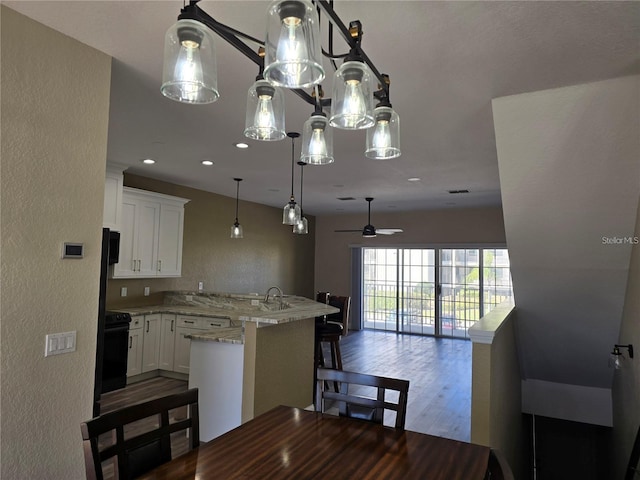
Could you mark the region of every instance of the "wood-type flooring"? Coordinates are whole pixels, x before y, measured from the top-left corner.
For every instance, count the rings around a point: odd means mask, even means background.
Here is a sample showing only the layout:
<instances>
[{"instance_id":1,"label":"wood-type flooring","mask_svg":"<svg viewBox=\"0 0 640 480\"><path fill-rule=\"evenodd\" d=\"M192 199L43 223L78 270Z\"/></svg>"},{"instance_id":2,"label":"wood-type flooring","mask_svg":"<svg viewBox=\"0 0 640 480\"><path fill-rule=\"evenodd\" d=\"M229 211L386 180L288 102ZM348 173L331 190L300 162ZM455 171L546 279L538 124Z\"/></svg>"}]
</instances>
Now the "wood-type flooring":
<instances>
[{"instance_id":1,"label":"wood-type flooring","mask_svg":"<svg viewBox=\"0 0 640 480\"><path fill-rule=\"evenodd\" d=\"M410 381L406 425L406 429L463 441L470 441L471 375L471 342L466 340L412 335L401 335L391 332L365 330L351 332L340 341L344 369L359 372L406 379ZM159 377L133 384L123 389L102 395L102 412L106 412L128 405L185 390L188 383L179 380Z\"/></svg>"}]
</instances>

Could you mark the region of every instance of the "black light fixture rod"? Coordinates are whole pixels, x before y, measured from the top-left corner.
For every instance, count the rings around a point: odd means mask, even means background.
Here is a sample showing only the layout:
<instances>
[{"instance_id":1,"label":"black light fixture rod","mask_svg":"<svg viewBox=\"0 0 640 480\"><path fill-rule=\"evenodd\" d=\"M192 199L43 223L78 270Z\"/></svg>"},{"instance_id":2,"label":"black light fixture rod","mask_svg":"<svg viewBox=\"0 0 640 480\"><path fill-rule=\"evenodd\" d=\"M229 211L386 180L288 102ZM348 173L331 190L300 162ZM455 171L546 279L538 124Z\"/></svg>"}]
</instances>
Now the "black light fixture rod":
<instances>
[{"instance_id":1,"label":"black light fixture rod","mask_svg":"<svg viewBox=\"0 0 640 480\"><path fill-rule=\"evenodd\" d=\"M239 192L239 183L243 180L240 178L234 178L234 179L237 183L236 202L236 207L235 222L238 223L238 212Z\"/></svg>"},{"instance_id":2,"label":"black light fixture rod","mask_svg":"<svg viewBox=\"0 0 640 480\"><path fill-rule=\"evenodd\" d=\"M336 26L351 49L357 50L363 60L369 67L380 83L382 89L386 91L388 97L388 87L384 80L384 78L369 58L356 40L352 37L348 27L341 20L327 0L313 0L325 13L330 19L332 23Z\"/></svg>"},{"instance_id":3,"label":"black light fixture rod","mask_svg":"<svg viewBox=\"0 0 640 480\"><path fill-rule=\"evenodd\" d=\"M300 199L300 207L302 211L303 203L303 191L304 167L306 163L302 161L297 161L298 165L300 165L301 169L301 180Z\"/></svg>"},{"instance_id":4,"label":"black light fixture rod","mask_svg":"<svg viewBox=\"0 0 640 480\"><path fill-rule=\"evenodd\" d=\"M633 345L631 344L626 345L620 344L616 344L614 345L614 349L617 348L627 348L629 356L629 358L634 358L634 352Z\"/></svg>"},{"instance_id":5,"label":"black light fixture rod","mask_svg":"<svg viewBox=\"0 0 640 480\"><path fill-rule=\"evenodd\" d=\"M287 136L291 139L291 143L292 147L291 148L292 151L291 158L291 202L295 201L294 200L294 170L295 166L294 155L294 139L299 137L301 135L297 132L287 132Z\"/></svg>"}]
</instances>

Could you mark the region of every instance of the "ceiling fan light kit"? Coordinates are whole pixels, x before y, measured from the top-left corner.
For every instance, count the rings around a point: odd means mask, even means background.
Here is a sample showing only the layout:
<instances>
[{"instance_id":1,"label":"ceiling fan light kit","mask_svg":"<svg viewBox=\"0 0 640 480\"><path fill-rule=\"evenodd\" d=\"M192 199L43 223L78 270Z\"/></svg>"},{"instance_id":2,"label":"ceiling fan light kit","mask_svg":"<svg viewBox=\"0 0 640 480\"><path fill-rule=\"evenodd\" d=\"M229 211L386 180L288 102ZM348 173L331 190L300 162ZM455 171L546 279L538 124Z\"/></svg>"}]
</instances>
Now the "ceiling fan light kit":
<instances>
[{"instance_id":1,"label":"ceiling fan light kit","mask_svg":"<svg viewBox=\"0 0 640 480\"><path fill-rule=\"evenodd\" d=\"M378 159L394 158L400 155L398 115L391 109L391 120L382 121L378 110L373 108L374 96L379 102L378 107L390 108L388 75L381 74L362 48L362 24L358 21L351 21L348 28L333 9L333 1L321 0L275 0L268 6L265 40L260 40L217 21L198 6L198 0L191 0L181 10L176 23L168 29L165 38L164 64L161 91L164 96L179 102L191 104L205 104L215 102L220 96L217 84L217 68L213 36L214 32L259 67L257 81L249 88L244 135L254 140L265 141L281 140L285 137L284 102L280 88L287 88L308 103L315 106L314 115L304 124L305 139L300 159L311 165L325 165L334 161L330 126L347 130L371 129L371 139L367 136L366 157ZM322 59L323 55L335 66L336 59L344 58L344 63L336 71L333 81L333 99L323 99L304 90L309 87L318 88L325 75ZM344 39L348 48L348 54L333 53L334 29ZM326 17L329 37L326 50L320 46L320 16ZM331 114L327 122L315 117L323 117L323 108L331 106ZM378 91L372 88L374 79L378 79Z\"/></svg>"}]
</instances>

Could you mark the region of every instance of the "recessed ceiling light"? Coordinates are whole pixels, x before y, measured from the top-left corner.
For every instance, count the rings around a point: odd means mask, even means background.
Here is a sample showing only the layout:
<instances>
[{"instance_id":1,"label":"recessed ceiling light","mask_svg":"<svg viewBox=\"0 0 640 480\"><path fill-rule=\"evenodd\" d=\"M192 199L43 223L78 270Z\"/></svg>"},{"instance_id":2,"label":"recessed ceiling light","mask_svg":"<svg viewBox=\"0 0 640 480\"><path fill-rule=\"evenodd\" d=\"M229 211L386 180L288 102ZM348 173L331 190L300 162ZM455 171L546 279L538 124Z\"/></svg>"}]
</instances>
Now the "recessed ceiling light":
<instances>
[{"instance_id":1,"label":"recessed ceiling light","mask_svg":"<svg viewBox=\"0 0 640 480\"><path fill-rule=\"evenodd\" d=\"M238 148L242 149L246 149L250 147L249 146L248 144L243 142L233 144Z\"/></svg>"},{"instance_id":2,"label":"recessed ceiling light","mask_svg":"<svg viewBox=\"0 0 640 480\"><path fill-rule=\"evenodd\" d=\"M412 177L407 180L410 182L417 182L421 180L421 178L417 177Z\"/></svg>"},{"instance_id":3,"label":"recessed ceiling light","mask_svg":"<svg viewBox=\"0 0 640 480\"><path fill-rule=\"evenodd\" d=\"M152 159L148 159L150 158L146 159L145 159L141 161L145 164L149 164L149 165L157 163L156 162L156 161Z\"/></svg>"},{"instance_id":4,"label":"recessed ceiling light","mask_svg":"<svg viewBox=\"0 0 640 480\"><path fill-rule=\"evenodd\" d=\"M214 162L210 160L203 160L202 159L201 164L206 166L210 166L214 165Z\"/></svg>"}]
</instances>

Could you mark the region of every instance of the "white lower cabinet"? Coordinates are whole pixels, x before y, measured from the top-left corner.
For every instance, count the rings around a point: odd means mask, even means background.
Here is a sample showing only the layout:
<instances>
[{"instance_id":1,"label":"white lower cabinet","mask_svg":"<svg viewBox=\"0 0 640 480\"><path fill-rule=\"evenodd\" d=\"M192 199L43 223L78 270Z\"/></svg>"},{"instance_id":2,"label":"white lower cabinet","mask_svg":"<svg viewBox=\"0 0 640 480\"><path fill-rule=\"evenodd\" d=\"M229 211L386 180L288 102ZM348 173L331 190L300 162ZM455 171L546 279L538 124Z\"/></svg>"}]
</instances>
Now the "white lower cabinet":
<instances>
[{"instance_id":1,"label":"white lower cabinet","mask_svg":"<svg viewBox=\"0 0 640 480\"><path fill-rule=\"evenodd\" d=\"M178 327L176 328L176 331L174 357L174 372L189 374L190 347L191 340L187 336L195 332L194 328Z\"/></svg>"},{"instance_id":2,"label":"white lower cabinet","mask_svg":"<svg viewBox=\"0 0 640 480\"><path fill-rule=\"evenodd\" d=\"M174 371L187 374L189 373L191 340L186 337L192 334L217 328L230 327L230 319L213 317L198 317L177 315L176 320L176 331L174 357Z\"/></svg>"},{"instance_id":3,"label":"white lower cabinet","mask_svg":"<svg viewBox=\"0 0 640 480\"><path fill-rule=\"evenodd\" d=\"M230 319L215 317L201 317L170 314L133 315L130 327L128 366L127 377L156 370L160 370L188 374L189 370L191 339L187 336L196 333L230 326Z\"/></svg>"},{"instance_id":4,"label":"white lower cabinet","mask_svg":"<svg viewBox=\"0 0 640 480\"><path fill-rule=\"evenodd\" d=\"M129 331L128 359L127 368L127 377L131 377L142 373L143 334L143 316L134 316L131 321Z\"/></svg>"},{"instance_id":5,"label":"white lower cabinet","mask_svg":"<svg viewBox=\"0 0 640 480\"><path fill-rule=\"evenodd\" d=\"M174 370L174 358L176 327L176 315L172 314L162 314L161 319L160 349L159 368L163 370L172 371Z\"/></svg>"},{"instance_id":6,"label":"white lower cabinet","mask_svg":"<svg viewBox=\"0 0 640 480\"><path fill-rule=\"evenodd\" d=\"M143 359L142 372L144 373L150 371L159 369L159 357L161 318L160 314L144 315L143 334Z\"/></svg>"}]
</instances>

